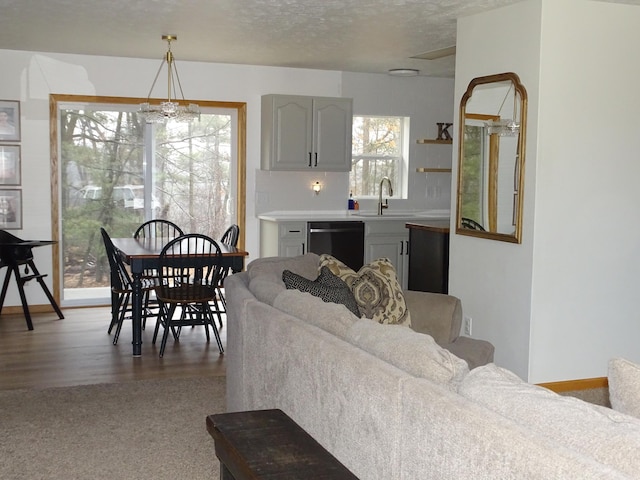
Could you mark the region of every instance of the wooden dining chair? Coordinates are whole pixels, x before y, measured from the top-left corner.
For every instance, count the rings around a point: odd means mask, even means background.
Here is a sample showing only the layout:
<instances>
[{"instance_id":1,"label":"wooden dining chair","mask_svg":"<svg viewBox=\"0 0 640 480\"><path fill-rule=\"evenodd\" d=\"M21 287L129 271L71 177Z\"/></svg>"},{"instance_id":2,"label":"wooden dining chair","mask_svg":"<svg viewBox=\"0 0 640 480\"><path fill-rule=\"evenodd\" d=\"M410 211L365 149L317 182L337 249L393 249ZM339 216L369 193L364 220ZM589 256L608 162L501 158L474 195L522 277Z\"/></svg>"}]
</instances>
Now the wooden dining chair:
<instances>
[{"instance_id":1,"label":"wooden dining chair","mask_svg":"<svg viewBox=\"0 0 640 480\"><path fill-rule=\"evenodd\" d=\"M113 340L113 345L117 344L123 323L128 314L131 315L131 309L130 302L133 291L132 279L121 258L118 254L107 231L102 227L100 228L110 268L112 317L108 330L109 335L114 327L116 328ZM149 295L155 286L155 280L148 278L142 278L143 305L143 322L151 313L149 306Z\"/></svg>"},{"instance_id":2,"label":"wooden dining chair","mask_svg":"<svg viewBox=\"0 0 640 480\"><path fill-rule=\"evenodd\" d=\"M221 270L220 280L216 288L216 297L214 300L214 307L218 315L218 317L220 328L222 328L222 322L221 315L226 313L226 299L224 293L224 281L230 271L230 267L226 267ZM223 234L220 240L220 242L237 248L237 242L238 244L240 230L238 224L231 224Z\"/></svg>"},{"instance_id":3,"label":"wooden dining chair","mask_svg":"<svg viewBox=\"0 0 640 480\"><path fill-rule=\"evenodd\" d=\"M170 330L175 341L179 341L181 327L186 326L204 326L208 343L210 340L209 327L212 328L220 353L224 352L218 329L214 320L214 311L211 307L211 302L215 301L216 291L221 272L222 251L216 241L202 234L187 234L170 241L161 251L158 262L158 276L159 282L155 288L156 297L160 305L160 314L157 320L153 338L154 345L161 325L164 330L159 355L163 357Z\"/></svg>"},{"instance_id":4,"label":"wooden dining chair","mask_svg":"<svg viewBox=\"0 0 640 480\"><path fill-rule=\"evenodd\" d=\"M152 219L141 224L134 233L134 238L163 238L170 239L178 237L184 234L183 230L176 224L166 219ZM158 274L155 268L146 269L142 274L143 278L151 279L158 283ZM153 309L157 307L157 301L150 294L146 299L145 309ZM144 317L142 327L146 328L146 317Z\"/></svg>"},{"instance_id":5,"label":"wooden dining chair","mask_svg":"<svg viewBox=\"0 0 640 480\"><path fill-rule=\"evenodd\" d=\"M481 231L485 231L484 227L479 223L472 219L464 217L462 217L461 220L462 227L475 230Z\"/></svg>"},{"instance_id":6,"label":"wooden dining chair","mask_svg":"<svg viewBox=\"0 0 640 480\"><path fill-rule=\"evenodd\" d=\"M183 230L176 224L168 220L162 219L154 219L145 222L138 227L134 234L134 238L172 238L180 236L184 234Z\"/></svg>"}]
</instances>

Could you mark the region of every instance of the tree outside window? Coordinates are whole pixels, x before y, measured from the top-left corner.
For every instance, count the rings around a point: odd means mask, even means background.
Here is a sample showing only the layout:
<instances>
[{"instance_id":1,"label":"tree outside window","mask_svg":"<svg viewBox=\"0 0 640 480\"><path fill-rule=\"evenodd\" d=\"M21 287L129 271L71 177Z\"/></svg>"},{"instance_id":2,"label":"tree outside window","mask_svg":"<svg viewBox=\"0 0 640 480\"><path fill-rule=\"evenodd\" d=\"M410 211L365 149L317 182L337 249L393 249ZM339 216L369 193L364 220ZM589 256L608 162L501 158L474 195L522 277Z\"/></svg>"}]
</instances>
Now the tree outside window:
<instances>
[{"instance_id":1,"label":"tree outside window","mask_svg":"<svg viewBox=\"0 0 640 480\"><path fill-rule=\"evenodd\" d=\"M487 147L484 140L486 137L486 127L480 125L465 125L464 130L464 160L462 164L464 183L461 187L460 198L461 217L470 219L482 225L486 224L484 216L484 203L483 198L486 197L484 189L486 172L484 171L483 160L483 152Z\"/></svg>"},{"instance_id":2,"label":"tree outside window","mask_svg":"<svg viewBox=\"0 0 640 480\"><path fill-rule=\"evenodd\" d=\"M64 290L109 286L109 269L99 231L104 226L112 237L130 237L141 222L151 218L164 218L178 224L184 231L202 233L218 239L230 223L234 222L231 185L232 125L231 115L213 112L202 114L198 122L184 124L146 125L130 106L95 104L78 108L60 108L59 115L61 162L61 188L62 246L64 258L63 286Z\"/></svg>"},{"instance_id":3,"label":"tree outside window","mask_svg":"<svg viewBox=\"0 0 640 480\"><path fill-rule=\"evenodd\" d=\"M402 189L402 181L405 144L405 130L409 120L402 117L380 116L353 116L352 145L352 169L350 175L350 191L357 198L378 196L381 179L386 176L390 178L394 191L401 195Z\"/></svg>"}]
</instances>

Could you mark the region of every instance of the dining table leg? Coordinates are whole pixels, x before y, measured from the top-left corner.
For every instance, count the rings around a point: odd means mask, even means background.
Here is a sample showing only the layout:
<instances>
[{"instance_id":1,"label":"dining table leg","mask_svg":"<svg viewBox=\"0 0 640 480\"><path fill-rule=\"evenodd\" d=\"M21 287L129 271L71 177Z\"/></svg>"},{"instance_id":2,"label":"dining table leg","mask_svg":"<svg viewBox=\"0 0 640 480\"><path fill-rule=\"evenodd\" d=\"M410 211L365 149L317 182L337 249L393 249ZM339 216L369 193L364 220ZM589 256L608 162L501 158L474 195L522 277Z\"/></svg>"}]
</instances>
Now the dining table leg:
<instances>
[{"instance_id":1,"label":"dining table leg","mask_svg":"<svg viewBox=\"0 0 640 480\"><path fill-rule=\"evenodd\" d=\"M137 272L132 270L132 334L133 338L132 342L133 346L133 356L141 356L142 336L142 310L143 306L142 283L142 272Z\"/></svg>"}]
</instances>

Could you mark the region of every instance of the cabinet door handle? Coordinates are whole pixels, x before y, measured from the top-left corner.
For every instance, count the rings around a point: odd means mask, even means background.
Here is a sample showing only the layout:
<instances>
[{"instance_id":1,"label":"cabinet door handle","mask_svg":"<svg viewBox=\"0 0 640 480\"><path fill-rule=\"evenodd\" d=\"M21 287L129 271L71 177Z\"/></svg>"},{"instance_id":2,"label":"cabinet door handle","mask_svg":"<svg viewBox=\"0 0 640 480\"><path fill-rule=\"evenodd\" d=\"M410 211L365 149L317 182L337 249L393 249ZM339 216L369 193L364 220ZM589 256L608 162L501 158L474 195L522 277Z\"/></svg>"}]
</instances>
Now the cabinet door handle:
<instances>
[{"instance_id":1,"label":"cabinet door handle","mask_svg":"<svg viewBox=\"0 0 640 480\"><path fill-rule=\"evenodd\" d=\"M401 249L400 254L401 256L404 255L404 241L401 241Z\"/></svg>"},{"instance_id":2,"label":"cabinet door handle","mask_svg":"<svg viewBox=\"0 0 640 480\"><path fill-rule=\"evenodd\" d=\"M305 244L304 242L300 245L302 245L302 253L304 256L305 252Z\"/></svg>"},{"instance_id":3,"label":"cabinet door handle","mask_svg":"<svg viewBox=\"0 0 640 480\"><path fill-rule=\"evenodd\" d=\"M406 255L409 255L409 240L407 240L406 243Z\"/></svg>"},{"instance_id":4,"label":"cabinet door handle","mask_svg":"<svg viewBox=\"0 0 640 480\"><path fill-rule=\"evenodd\" d=\"M316 151L315 156L315 165L313 166L317 167L318 165L318 155Z\"/></svg>"},{"instance_id":5,"label":"cabinet door handle","mask_svg":"<svg viewBox=\"0 0 640 480\"><path fill-rule=\"evenodd\" d=\"M312 152L309 152L309 161L308 166L311 167L312 165Z\"/></svg>"}]
</instances>

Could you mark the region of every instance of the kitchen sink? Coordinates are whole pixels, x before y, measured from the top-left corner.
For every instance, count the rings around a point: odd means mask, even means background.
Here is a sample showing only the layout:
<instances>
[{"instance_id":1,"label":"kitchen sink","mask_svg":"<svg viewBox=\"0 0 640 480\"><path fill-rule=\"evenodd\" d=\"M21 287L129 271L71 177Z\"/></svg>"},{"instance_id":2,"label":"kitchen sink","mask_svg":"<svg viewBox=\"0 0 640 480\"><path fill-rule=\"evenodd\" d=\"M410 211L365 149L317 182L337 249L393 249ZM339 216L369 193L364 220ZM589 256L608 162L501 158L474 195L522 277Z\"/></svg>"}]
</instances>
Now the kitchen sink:
<instances>
[{"instance_id":1,"label":"kitchen sink","mask_svg":"<svg viewBox=\"0 0 640 480\"><path fill-rule=\"evenodd\" d=\"M449 219L450 212L447 210L432 210L430 211L404 211L406 212L398 211L386 211L381 215L380 215L373 211L354 212L350 215L356 217L381 218L419 218L442 219Z\"/></svg>"},{"instance_id":2,"label":"kitchen sink","mask_svg":"<svg viewBox=\"0 0 640 480\"><path fill-rule=\"evenodd\" d=\"M414 217L420 215L415 212L386 212L380 215L375 212L361 212L359 213L353 213L352 216L369 217L375 217L390 218L397 217L395 218L402 217Z\"/></svg>"}]
</instances>

